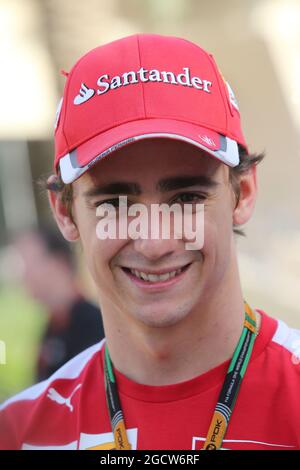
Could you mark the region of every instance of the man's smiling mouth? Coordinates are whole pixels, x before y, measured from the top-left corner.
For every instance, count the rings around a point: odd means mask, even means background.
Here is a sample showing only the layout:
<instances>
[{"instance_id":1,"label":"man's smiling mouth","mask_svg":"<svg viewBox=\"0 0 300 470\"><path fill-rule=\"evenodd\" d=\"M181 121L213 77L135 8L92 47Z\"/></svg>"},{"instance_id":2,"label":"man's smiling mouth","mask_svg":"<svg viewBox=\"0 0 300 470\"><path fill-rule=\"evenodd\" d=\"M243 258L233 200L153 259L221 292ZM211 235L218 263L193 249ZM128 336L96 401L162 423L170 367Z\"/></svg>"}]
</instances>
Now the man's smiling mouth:
<instances>
[{"instance_id":1,"label":"man's smiling mouth","mask_svg":"<svg viewBox=\"0 0 300 470\"><path fill-rule=\"evenodd\" d=\"M146 283L152 284L164 282L174 278L178 276L182 273L187 270L191 263L186 265L178 268L173 268L161 270L156 272L152 271L146 271L139 270L132 268L122 268L125 272L139 280L143 281Z\"/></svg>"}]
</instances>

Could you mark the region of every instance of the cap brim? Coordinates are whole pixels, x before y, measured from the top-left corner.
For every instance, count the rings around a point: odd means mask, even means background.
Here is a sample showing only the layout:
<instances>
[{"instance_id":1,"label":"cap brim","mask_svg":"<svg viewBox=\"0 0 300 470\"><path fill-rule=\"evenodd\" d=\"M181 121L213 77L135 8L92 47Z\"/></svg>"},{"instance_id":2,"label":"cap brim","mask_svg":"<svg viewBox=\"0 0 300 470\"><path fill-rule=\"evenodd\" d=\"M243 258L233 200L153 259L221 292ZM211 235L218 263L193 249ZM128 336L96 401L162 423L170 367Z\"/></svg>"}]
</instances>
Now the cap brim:
<instances>
[{"instance_id":1,"label":"cap brim","mask_svg":"<svg viewBox=\"0 0 300 470\"><path fill-rule=\"evenodd\" d=\"M68 184L74 181L87 171L100 160L106 157L117 150L125 146L144 139L157 138L172 139L186 142L193 145L229 166L232 167L239 165L239 154L237 142L215 131L193 124L181 121L166 119L153 119L133 121L126 123L102 133L92 138L61 158L59 162L61 177L64 183Z\"/></svg>"}]
</instances>

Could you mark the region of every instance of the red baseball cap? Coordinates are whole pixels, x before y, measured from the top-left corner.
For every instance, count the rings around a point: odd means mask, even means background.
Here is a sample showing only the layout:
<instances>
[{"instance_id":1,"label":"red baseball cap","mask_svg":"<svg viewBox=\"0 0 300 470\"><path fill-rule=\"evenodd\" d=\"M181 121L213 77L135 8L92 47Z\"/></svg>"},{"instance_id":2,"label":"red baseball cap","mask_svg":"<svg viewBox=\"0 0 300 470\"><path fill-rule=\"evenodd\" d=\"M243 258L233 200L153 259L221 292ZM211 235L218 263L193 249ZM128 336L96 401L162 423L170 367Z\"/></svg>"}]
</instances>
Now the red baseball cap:
<instances>
[{"instance_id":1,"label":"red baseball cap","mask_svg":"<svg viewBox=\"0 0 300 470\"><path fill-rule=\"evenodd\" d=\"M64 93L57 112L55 136L55 155L54 168L56 172L60 169L61 177L66 184L73 182L97 162L121 147L143 139L152 138L168 138L187 142L203 150L212 156L232 167L239 164L238 143L247 149L241 128L238 106L231 88L221 75L212 56L194 43L181 38L150 34L135 34L95 48L79 59L67 76Z\"/></svg>"}]
</instances>

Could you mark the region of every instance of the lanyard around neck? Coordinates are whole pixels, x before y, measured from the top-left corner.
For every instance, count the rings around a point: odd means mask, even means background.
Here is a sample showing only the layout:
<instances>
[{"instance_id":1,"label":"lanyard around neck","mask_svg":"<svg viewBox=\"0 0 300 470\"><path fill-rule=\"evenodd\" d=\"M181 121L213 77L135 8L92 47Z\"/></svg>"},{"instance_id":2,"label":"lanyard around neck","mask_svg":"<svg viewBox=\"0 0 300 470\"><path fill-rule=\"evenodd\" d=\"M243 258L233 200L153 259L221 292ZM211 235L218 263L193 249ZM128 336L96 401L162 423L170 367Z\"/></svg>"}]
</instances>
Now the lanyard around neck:
<instances>
[{"instance_id":1,"label":"lanyard around neck","mask_svg":"<svg viewBox=\"0 0 300 470\"><path fill-rule=\"evenodd\" d=\"M243 330L229 366L214 412L204 445L202 450L216 450L220 449L227 429L238 394L242 380L244 376L252 353L254 342L257 332L255 314L245 301L245 317ZM104 364L105 386L107 404L115 443L116 450L130 450L131 446L128 440L125 424L113 368L108 349L106 343L105 349Z\"/></svg>"},{"instance_id":2,"label":"lanyard around neck","mask_svg":"<svg viewBox=\"0 0 300 470\"><path fill-rule=\"evenodd\" d=\"M243 330L235 350L226 375L214 412L203 449L204 450L216 450L220 449L225 435L238 394L242 380L244 376L250 359L257 331L255 314L250 308L246 302L244 302L245 308L245 317Z\"/></svg>"}]
</instances>

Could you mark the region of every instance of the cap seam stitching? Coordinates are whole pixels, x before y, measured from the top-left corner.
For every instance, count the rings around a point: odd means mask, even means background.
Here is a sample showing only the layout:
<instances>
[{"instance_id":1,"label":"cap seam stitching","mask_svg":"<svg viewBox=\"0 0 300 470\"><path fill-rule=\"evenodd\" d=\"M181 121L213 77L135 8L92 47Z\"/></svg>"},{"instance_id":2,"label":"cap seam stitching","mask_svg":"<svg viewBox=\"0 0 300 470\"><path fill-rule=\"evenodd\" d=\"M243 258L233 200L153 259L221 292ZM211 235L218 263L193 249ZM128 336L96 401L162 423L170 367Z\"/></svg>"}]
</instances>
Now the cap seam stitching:
<instances>
[{"instance_id":1,"label":"cap seam stitching","mask_svg":"<svg viewBox=\"0 0 300 470\"><path fill-rule=\"evenodd\" d=\"M226 135L228 135L228 113L226 104L227 100L226 95L224 98L224 84L225 86L224 80L221 75L221 73L215 61L212 56L208 53L208 57L213 67L213 68L219 87L223 103L225 112L226 121L225 126L226 124Z\"/></svg>"},{"instance_id":2,"label":"cap seam stitching","mask_svg":"<svg viewBox=\"0 0 300 470\"><path fill-rule=\"evenodd\" d=\"M142 95L143 102L144 114L145 119L146 117L146 111L145 100L144 91L144 87L143 83L141 83ZM139 39L139 35L137 35L137 43L139 59L139 63L140 67L142 66L141 59L140 46Z\"/></svg>"},{"instance_id":3,"label":"cap seam stitching","mask_svg":"<svg viewBox=\"0 0 300 470\"><path fill-rule=\"evenodd\" d=\"M69 90L72 77L75 71L79 65L87 55L88 55L93 51L89 51L81 57L75 64L72 68L67 78L66 89L64 94L62 94L66 97L65 102L65 110L63 118L63 123L62 132L65 138L66 144L67 142L67 147L71 147L70 146L69 142L65 133L65 127L67 108L67 104L69 100ZM93 49L94 50L98 49L97 48L97 47Z\"/></svg>"}]
</instances>

